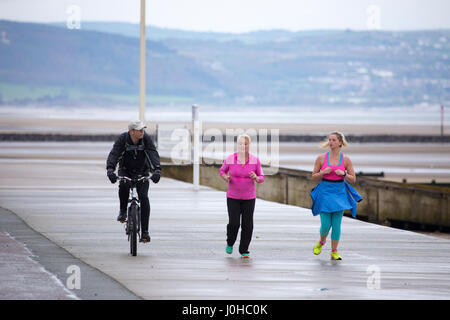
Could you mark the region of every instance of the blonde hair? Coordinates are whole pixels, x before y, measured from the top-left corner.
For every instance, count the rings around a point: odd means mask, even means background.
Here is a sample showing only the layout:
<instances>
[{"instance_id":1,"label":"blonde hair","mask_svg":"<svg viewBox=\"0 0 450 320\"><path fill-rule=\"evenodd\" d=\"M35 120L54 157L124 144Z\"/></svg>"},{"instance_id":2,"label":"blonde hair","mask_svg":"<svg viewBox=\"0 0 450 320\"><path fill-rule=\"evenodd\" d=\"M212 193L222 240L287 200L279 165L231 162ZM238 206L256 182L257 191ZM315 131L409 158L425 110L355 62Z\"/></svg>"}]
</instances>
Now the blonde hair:
<instances>
[{"instance_id":1,"label":"blonde hair","mask_svg":"<svg viewBox=\"0 0 450 320\"><path fill-rule=\"evenodd\" d=\"M247 141L249 145L251 141L251 140L250 136L246 134L240 134L237 139L236 142L238 142L241 138L245 138Z\"/></svg>"},{"instance_id":2,"label":"blonde hair","mask_svg":"<svg viewBox=\"0 0 450 320\"><path fill-rule=\"evenodd\" d=\"M348 144L345 137L343 133L336 131L334 131L329 134L327 139L320 143L320 147L323 148L328 148L329 146L329 136L334 135L335 135L340 142L341 143L341 147L346 147Z\"/></svg>"}]
</instances>

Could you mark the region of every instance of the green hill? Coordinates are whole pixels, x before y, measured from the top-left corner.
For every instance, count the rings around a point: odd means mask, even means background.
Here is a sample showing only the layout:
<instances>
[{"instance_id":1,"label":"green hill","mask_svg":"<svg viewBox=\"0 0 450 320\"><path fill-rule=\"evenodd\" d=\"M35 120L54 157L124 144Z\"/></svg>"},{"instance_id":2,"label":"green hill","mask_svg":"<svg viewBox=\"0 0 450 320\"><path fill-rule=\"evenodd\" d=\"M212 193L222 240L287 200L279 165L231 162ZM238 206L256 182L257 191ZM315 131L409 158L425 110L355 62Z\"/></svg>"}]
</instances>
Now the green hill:
<instances>
[{"instance_id":1,"label":"green hill","mask_svg":"<svg viewBox=\"0 0 450 320\"><path fill-rule=\"evenodd\" d=\"M240 34L194 32L147 27L147 91L149 104L184 104L197 103L215 105L316 105L396 106L418 104L448 104L450 99L450 30L404 32L350 31L327 30L323 31L294 32L271 30ZM40 103L53 104L137 104L139 94L139 25L119 23L82 23L82 30L69 30L62 24L49 25L11 22L2 20L0 26L0 103L7 104Z\"/></svg>"},{"instance_id":2,"label":"green hill","mask_svg":"<svg viewBox=\"0 0 450 320\"><path fill-rule=\"evenodd\" d=\"M0 21L0 31L3 35L3 41L0 45L0 91L4 102L25 102L38 99L42 102L63 102L69 100L74 103L85 101L113 101L134 103L139 97L139 40L134 38L92 31L72 30L46 25ZM193 96L207 95L210 89L218 86L217 81L194 60L180 55L159 42L147 41L147 93L164 102L165 97L169 100L189 99Z\"/></svg>"}]
</instances>

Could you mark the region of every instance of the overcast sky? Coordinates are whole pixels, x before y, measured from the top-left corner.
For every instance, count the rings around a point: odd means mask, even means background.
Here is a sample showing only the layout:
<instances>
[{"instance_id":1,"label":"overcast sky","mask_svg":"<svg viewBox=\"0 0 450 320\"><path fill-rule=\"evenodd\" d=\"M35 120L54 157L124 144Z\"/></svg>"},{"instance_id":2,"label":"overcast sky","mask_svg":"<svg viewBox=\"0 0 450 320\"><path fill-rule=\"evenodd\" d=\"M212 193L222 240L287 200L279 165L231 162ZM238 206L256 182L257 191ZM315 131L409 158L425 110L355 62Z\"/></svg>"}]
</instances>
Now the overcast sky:
<instances>
[{"instance_id":1,"label":"overcast sky","mask_svg":"<svg viewBox=\"0 0 450 320\"><path fill-rule=\"evenodd\" d=\"M365 30L369 28L386 30L450 29L450 0L147 0L146 24L162 27L202 31L240 32L274 29L283 29L292 31L326 29L342 29ZM74 4L80 11L80 21L82 26L83 21L115 21L139 23L140 0L0 0L0 19L35 22L54 22L66 21L75 12L68 9Z\"/></svg>"}]
</instances>

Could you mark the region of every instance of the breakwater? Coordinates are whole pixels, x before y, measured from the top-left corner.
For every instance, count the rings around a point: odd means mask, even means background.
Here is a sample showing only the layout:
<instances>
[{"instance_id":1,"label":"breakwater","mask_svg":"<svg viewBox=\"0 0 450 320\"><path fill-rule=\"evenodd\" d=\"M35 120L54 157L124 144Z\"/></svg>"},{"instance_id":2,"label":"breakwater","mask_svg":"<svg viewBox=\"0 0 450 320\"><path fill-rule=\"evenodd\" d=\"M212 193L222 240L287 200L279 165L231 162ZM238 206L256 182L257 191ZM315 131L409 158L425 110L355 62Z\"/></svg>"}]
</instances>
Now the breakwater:
<instances>
[{"instance_id":1,"label":"breakwater","mask_svg":"<svg viewBox=\"0 0 450 320\"><path fill-rule=\"evenodd\" d=\"M0 133L0 141L114 141L119 134L73 134L39 133ZM347 135L346 137L348 142L365 143L450 143L450 135L438 136L440 135ZM306 135L280 134L278 138L278 142L319 142L325 139L326 135ZM226 141L227 136L223 135L223 141ZM209 139L204 139L203 142L209 142ZM267 140L270 141L270 135Z\"/></svg>"},{"instance_id":2,"label":"breakwater","mask_svg":"<svg viewBox=\"0 0 450 320\"><path fill-rule=\"evenodd\" d=\"M410 226L418 226L423 229L428 228L444 231L448 231L450 227L450 188L383 181L368 177L358 177L355 188L362 196L364 200L358 204L358 219L389 226L405 227ZM312 208L312 203L310 196L310 191L318 182L311 179L311 172L300 170L279 168L274 175L266 175L265 182L257 185L257 197L265 200L307 208ZM219 164L201 164L200 169L200 184L220 190L226 191L227 185L219 176ZM170 163L170 159L162 159L166 161L162 171L164 176L187 182L192 183L192 164L177 165ZM264 168L265 172L270 172L270 168Z\"/></svg>"}]
</instances>

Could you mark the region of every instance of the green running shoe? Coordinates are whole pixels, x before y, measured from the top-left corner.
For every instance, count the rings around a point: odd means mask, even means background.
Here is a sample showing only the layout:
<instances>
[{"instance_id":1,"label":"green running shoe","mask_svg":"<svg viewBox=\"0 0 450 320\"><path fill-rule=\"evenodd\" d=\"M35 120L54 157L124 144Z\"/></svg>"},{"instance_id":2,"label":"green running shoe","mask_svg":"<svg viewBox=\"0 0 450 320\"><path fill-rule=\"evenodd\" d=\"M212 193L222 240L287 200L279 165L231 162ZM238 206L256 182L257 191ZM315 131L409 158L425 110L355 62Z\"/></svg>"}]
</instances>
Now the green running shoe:
<instances>
[{"instance_id":1,"label":"green running shoe","mask_svg":"<svg viewBox=\"0 0 450 320\"><path fill-rule=\"evenodd\" d=\"M330 254L331 256L331 260L342 260L342 257L336 252L338 251L334 251L333 253L333 250Z\"/></svg>"},{"instance_id":2,"label":"green running shoe","mask_svg":"<svg viewBox=\"0 0 450 320\"><path fill-rule=\"evenodd\" d=\"M313 252L315 255L319 255L321 252L323 246L319 240L313 250Z\"/></svg>"},{"instance_id":3,"label":"green running shoe","mask_svg":"<svg viewBox=\"0 0 450 320\"><path fill-rule=\"evenodd\" d=\"M249 253L244 253L240 256L244 259L249 259L250 257Z\"/></svg>"},{"instance_id":4,"label":"green running shoe","mask_svg":"<svg viewBox=\"0 0 450 320\"><path fill-rule=\"evenodd\" d=\"M233 250L233 246L227 246L226 249L226 253L228 254L232 254Z\"/></svg>"}]
</instances>

